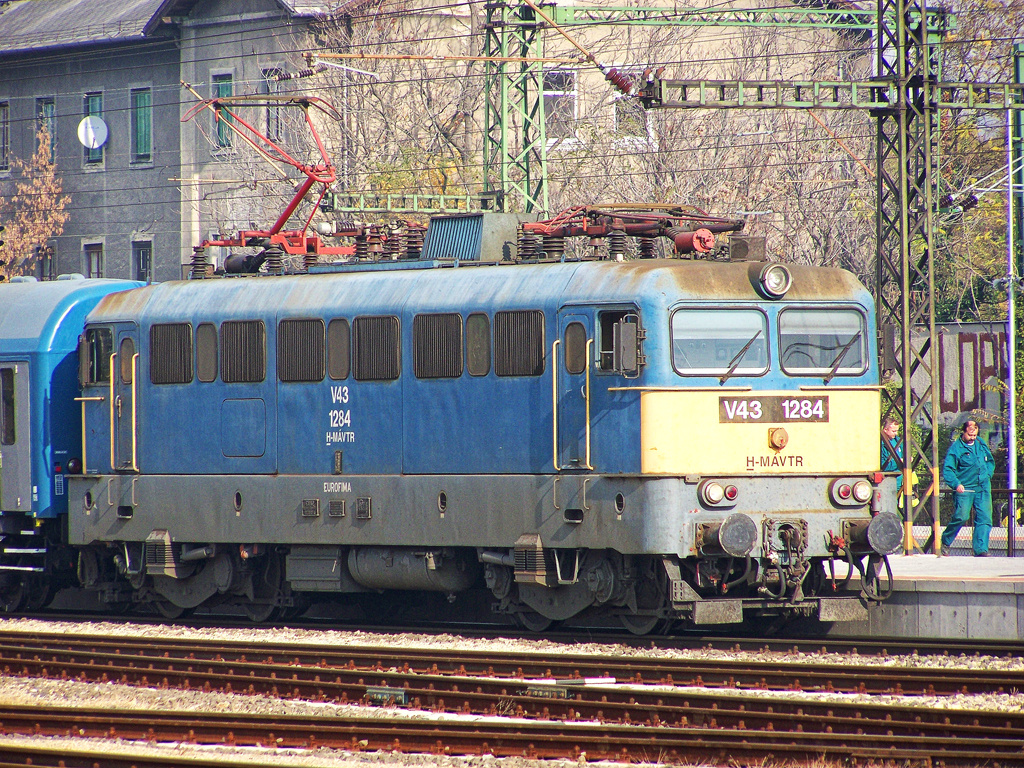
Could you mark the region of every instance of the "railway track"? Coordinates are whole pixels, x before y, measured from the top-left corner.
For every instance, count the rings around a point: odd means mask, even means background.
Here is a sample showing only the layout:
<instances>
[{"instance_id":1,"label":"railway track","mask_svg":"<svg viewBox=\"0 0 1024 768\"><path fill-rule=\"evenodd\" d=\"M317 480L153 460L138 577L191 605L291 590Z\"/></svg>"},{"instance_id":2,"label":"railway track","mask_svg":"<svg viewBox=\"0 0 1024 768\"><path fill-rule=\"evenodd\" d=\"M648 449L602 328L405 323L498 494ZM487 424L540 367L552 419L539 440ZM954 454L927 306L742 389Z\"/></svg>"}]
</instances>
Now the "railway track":
<instances>
[{"instance_id":1,"label":"railway track","mask_svg":"<svg viewBox=\"0 0 1024 768\"><path fill-rule=\"evenodd\" d=\"M929 708L927 704L799 695L792 692L925 693L992 693L1024 688L1023 672L892 666L873 663L839 665L806 656L782 661L747 661L724 659L661 659L441 648L322 647L314 645L1 631L0 668L5 676L124 683L137 686L258 694L287 700L367 705L355 708L330 708L331 717L120 711L6 705L0 715L0 733L130 739L153 744L181 743L399 751L436 754L513 756L636 761L736 761L798 764L822 758L855 762L891 761L952 766L1024 766L1024 713ZM7 753L20 748L0 738L0 768L9 764L62 765L37 755ZM175 763L148 762L133 754L132 766L184 764L179 753Z\"/></svg>"},{"instance_id":2,"label":"railway track","mask_svg":"<svg viewBox=\"0 0 1024 768\"><path fill-rule=\"evenodd\" d=\"M926 709L897 707L876 722L871 711L849 723L840 717L825 721L802 715L765 727L752 720L737 723L717 722L646 726L563 720L541 722L506 718L374 718L337 714L327 717L228 714L209 712L171 713L159 710L123 712L95 709L30 706L5 708L0 725L2 734L69 735L157 744L189 744L311 749L326 747L359 752L387 751L442 755L483 755L637 762L731 761L740 763L770 760L776 763L803 764L815 760L847 760L859 765L877 761L954 766L1024 766L1024 729L1020 716L1005 718L1004 724L945 724L925 723ZM0 754L9 747L1 743Z\"/></svg>"},{"instance_id":3,"label":"railway track","mask_svg":"<svg viewBox=\"0 0 1024 768\"><path fill-rule=\"evenodd\" d=\"M337 701L361 700L368 684L409 691L409 697L428 691L433 699L447 691L454 694L508 695L510 690L534 685L537 689L579 686L579 681L596 680L640 686L794 691L941 696L945 695L1007 693L1024 690L1024 670L886 665L870 660L854 665L802 656L786 662L724 659L662 659L575 654L365 647L323 647L308 645L95 636L42 635L5 632L0 633L0 667L6 674L120 682L136 685L269 693L287 690L295 696Z\"/></svg>"}]
</instances>

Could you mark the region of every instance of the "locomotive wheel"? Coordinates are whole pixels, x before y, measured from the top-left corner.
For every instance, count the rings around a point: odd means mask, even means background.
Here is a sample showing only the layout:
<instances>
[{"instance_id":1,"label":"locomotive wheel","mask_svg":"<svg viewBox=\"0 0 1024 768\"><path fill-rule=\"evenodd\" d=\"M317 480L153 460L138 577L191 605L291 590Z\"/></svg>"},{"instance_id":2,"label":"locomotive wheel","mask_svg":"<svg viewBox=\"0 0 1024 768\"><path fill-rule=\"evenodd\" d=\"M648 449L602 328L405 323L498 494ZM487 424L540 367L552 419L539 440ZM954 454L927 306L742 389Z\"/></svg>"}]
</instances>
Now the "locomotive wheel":
<instances>
[{"instance_id":1,"label":"locomotive wheel","mask_svg":"<svg viewBox=\"0 0 1024 768\"><path fill-rule=\"evenodd\" d=\"M179 606L168 600L156 600L151 603L154 609L162 616L167 619L172 620L182 617L186 612L186 608Z\"/></svg>"},{"instance_id":2,"label":"locomotive wheel","mask_svg":"<svg viewBox=\"0 0 1024 768\"><path fill-rule=\"evenodd\" d=\"M538 613L531 611L519 611L514 614L515 619L518 624L524 628L532 632L543 632L549 629L556 624L555 620L545 617Z\"/></svg>"},{"instance_id":3,"label":"locomotive wheel","mask_svg":"<svg viewBox=\"0 0 1024 768\"><path fill-rule=\"evenodd\" d=\"M669 622L656 615L620 614L619 617L620 622L630 633L640 636L660 631L667 628Z\"/></svg>"},{"instance_id":4,"label":"locomotive wheel","mask_svg":"<svg viewBox=\"0 0 1024 768\"><path fill-rule=\"evenodd\" d=\"M56 591L53 587L51 579L45 575L39 575L29 578L26 587L24 600L26 609L30 611L38 611L50 604L56 595Z\"/></svg>"},{"instance_id":5,"label":"locomotive wheel","mask_svg":"<svg viewBox=\"0 0 1024 768\"><path fill-rule=\"evenodd\" d=\"M14 613L21 609L25 601L26 591L24 580L21 575L8 572L0 576L0 613Z\"/></svg>"},{"instance_id":6,"label":"locomotive wheel","mask_svg":"<svg viewBox=\"0 0 1024 768\"><path fill-rule=\"evenodd\" d=\"M269 621L277 617L280 613L278 603L278 598L283 590L283 564L280 557L277 553L272 552L265 555L263 565L253 576L253 600L244 604L243 608L248 618L255 623L261 623Z\"/></svg>"}]
</instances>

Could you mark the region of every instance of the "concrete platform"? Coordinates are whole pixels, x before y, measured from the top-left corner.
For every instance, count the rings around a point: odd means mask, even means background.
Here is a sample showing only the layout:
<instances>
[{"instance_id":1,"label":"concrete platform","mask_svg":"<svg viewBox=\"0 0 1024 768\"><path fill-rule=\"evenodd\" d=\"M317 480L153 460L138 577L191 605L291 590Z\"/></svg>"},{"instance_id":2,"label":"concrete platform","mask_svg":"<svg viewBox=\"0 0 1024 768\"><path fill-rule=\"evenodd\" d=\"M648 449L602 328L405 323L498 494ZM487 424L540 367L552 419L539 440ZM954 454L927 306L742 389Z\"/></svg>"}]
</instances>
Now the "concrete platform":
<instances>
[{"instance_id":1,"label":"concrete platform","mask_svg":"<svg viewBox=\"0 0 1024 768\"><path fill-rule=\"evenodd\" d=\"M970 531L962 531L949 557L938 557L930 554L892 555L889 559L893 573L893 593L883 604L869 608L868 621L838 623L834 625L834 634L958 639L1024 640L1024 541L1019 541L1015 557L1006 557L1005 530L1000 542L993 530L990 556L985 558L974 557L970 549Z\"/></svg>"}]
</instances>

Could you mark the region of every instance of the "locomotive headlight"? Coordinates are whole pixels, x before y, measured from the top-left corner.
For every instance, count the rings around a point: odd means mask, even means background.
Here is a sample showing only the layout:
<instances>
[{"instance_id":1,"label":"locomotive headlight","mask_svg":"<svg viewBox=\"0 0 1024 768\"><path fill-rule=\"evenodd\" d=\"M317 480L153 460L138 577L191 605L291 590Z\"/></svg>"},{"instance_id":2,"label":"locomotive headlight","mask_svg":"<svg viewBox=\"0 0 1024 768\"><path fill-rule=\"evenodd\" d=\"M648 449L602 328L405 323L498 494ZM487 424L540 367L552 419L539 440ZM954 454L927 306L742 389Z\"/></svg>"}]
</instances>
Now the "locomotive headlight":
<instances>
[{"instance_id":1,"label":"locomotive headlight","mask_svg":"<svg viewBox=\"0 0 1024 768\"><path fill-rule=\"evenodd\" d=\"M872 493L872 488L870 483L865 480L860 480L853 485L852 490L852 495L855 500L861 503L866 503L871 499Z\"/></svg>"},{"instance_id":2,"label":"locomotive headlight","mask_svg":"<svg viewBox=\"0 0 1024 768\"><path fill-rule=\"evenodd\" d=\"M721 502L725 496L725 490L718 482L706 482L701 489L701 495L704 502L711 505L715 505Z\"/></svg>"},{"instance_id":3,"label":"locomotive headlight","mask_svg":"<svg viewBox=\"0 0 1024 768\"><path fill-rule=\"evenodd\" d=\"M698 487L698 498L702 505L709 508L730 508L734 506L739 493L737 486L730 484L726 485L718 481L709 479L702 482Z\"/></svg>"},{"instance_id":4,"label":"locomotive headlight","mask_svg":"<svg viewBox=\"0 0 1024 768\"><path fill-rule=\"evenodd\" d=\"M835 506L844 507L859 507L871 501L874 491L870 482L866 479L850 478L837 478L830 483L828 493L831 501Z\"/></svg>"},{"instance_id":5,"label":"locomotive headlight","mask_svg":"<svg viewBox=\"0 0 1024 768\"><path fill-rule=\"evenodd\" d=\"M792 276L789 270L782 264L775 263L764 266L760 274L760 283L765 293L772 298L782 298L790 288L792 284Z\"/></svg>"}]
</instances>

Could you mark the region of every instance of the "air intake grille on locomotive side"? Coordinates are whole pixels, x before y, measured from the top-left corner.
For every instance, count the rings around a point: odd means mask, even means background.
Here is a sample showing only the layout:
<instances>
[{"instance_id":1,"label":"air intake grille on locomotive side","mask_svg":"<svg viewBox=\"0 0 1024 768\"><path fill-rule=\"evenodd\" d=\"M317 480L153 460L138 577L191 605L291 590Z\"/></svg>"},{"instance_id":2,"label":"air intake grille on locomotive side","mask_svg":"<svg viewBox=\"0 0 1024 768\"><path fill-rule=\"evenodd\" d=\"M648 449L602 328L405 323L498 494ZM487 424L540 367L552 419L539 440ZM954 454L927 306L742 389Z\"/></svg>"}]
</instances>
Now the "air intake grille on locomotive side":
<instances>
[{"instance_id":1,"label":"air intake grille on locomotive side","mask_svg":"<svg viewBox=\"0 0 1024 768\"><path fill-rule=\"evenodd\" d=\"M193 376L192 339L192 325L187 323L153 325L150 329L150 379L153 384L191 383Z\"/></svg>"},{"instance_id":2,"label":"air intake grille on locomotive side","mask_svg":"<svg viewBox=\"0 0 1024 768\"><path fill-rule=\"evenodd\" d=\"M325 323L319 319L282 320L278 326L277 349L278 378L283 382L322 382L325 374Z\"/></svg>"},{"instance_id":3,"label":"air intake grille on locomotive side","mask_svg":"<svg viewBox=\"0 0 1024 768\"><path fill-rule=\"evenodd\" d=\"M399 319L393 316L379 316L375 317L358 317L353 321L354 375L358 381L382 381L398 379L400 372L400 348Z\"/></svg>"},{"instance_id":4,"label":"air intake grille on locomotive side","mask_svg":"<svg viewBox=\"0 0 1024 768\"><path fill-rule=\"evenodd\" d=\"M221 377L224 382L262 382L266 375L266 339L263 321L228 321L221 324Z\"/></svg>"},{"instance_id":5,"label":"air intake grille on locomotive side","mask_svg":"<svg viewBox=\"0 0 1024 768\"><path fill-rule=\"evenodd\" d=\"M463 369L462 317L457 313L445 314L418 315L414 318L413 331L414 355L414 370L417 378L456 378L462 375Z\"/></svg>"},{"instance_id":6,"label":"air intake grille on locomotive side","mask_svg":"<svg viewBox=\"0 0 1024 768\"><path fill-rule=\"evenodd\" d=\"M497 311L494 318L494 334L495 340L494 361L495 373L500 376L538 376L544 373L544 314L538 310Z\"/></svg>"}]
</instances>

